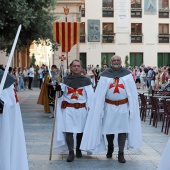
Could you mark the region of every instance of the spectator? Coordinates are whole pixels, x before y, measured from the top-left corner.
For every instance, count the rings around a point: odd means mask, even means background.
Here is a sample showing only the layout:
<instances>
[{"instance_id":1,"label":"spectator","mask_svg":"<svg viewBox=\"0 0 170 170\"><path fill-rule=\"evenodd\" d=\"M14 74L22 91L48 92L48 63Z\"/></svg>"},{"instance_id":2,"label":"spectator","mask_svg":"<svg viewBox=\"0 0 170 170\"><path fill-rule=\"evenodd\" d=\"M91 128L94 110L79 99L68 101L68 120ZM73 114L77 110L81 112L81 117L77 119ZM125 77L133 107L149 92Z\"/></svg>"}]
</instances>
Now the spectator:
<instances>
[{"instance_id":1,"label":"spectator","mask_svg":"<svg viewBox=\"0 0 170 170\"><path fill-rule=\"evenodd\" d=\"M32 90L31 85L32 87L32 81L34 77L34 69L33 65L30 65L29 72L29 77L28 75L29 79L28 89L31 90Z\"/></svg>"},{"instance_id":2,"label":"spectator","mask_svg":"<svg viewBox=\"0 0 170 170\"><path fill-rule=\"evenodd\" d=\"M25 68L24 66L23 77L25 88L28 88L28 77L29 71L26 66Z\"/></svg>"}]
</instances>

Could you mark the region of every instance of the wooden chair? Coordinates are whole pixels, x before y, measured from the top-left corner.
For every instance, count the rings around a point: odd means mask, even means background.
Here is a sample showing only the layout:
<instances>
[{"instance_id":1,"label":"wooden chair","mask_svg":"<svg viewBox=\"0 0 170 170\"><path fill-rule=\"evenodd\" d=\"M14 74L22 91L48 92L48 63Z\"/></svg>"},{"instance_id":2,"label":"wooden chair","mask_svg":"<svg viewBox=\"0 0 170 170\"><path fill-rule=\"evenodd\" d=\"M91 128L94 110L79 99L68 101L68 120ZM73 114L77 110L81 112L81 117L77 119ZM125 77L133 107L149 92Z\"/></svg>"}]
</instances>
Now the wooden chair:
<instances>
[{"instance_id":1,"label":"wooden chair","mask_svg":"<svg viewBox=\"0 0 170 170\"><path fill-rule=\"evenodd\" d=\"M150 96L152 108L152 110L150 118L150 125L152 121L153 118L153 126L156 127L157 127L157 123L159 119L160 120L163 115L165 114L165 110L163 109L161 109L162 103L160 105L158 99L156 97Z\"/></svg>"},{"instance_id":2,"label":"wooden chair","mask_svg":"<svg viewBox=\"0 0 170 170\"><path fill-rule=\"evenodd\" d=\"M170 105L170 102L166 101L168 100L163 99L162 101L165 112L166 112L163 116L162 127L161 131L162 133L165 126L165 130L164 133L168 135L168 133L170 125L170 107L169 109Z\"/></svg>"},{"instance_id":3,"label":"wooden chair","mask_svg":"<svg viewBox=\"0 0 170 170\"><path fill-rule=\"evenodd\" d=\"M141 118L141 120L145 122L146 118L146 113L148 109L150 111L152 109L152 105L150 105L147 103L151 100L147 100L144 95L145 94L139 94L140 100L141 100L140 105L141 103L140 107L141 106L140 114Z\"/></svg>"}]
</instances>

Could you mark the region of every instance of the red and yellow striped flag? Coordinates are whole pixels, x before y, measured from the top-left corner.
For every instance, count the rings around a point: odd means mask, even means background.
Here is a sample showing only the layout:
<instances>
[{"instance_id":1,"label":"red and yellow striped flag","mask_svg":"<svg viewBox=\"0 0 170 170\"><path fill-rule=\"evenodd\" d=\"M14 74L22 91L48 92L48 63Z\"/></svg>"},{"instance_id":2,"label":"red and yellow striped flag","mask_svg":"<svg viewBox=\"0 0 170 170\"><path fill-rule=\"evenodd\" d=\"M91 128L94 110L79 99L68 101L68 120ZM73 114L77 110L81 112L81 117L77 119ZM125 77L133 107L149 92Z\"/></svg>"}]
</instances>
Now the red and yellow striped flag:
<instances>
[{"instance_id":1,"label":"red and yellow striped flag","mask_svg":"<svg viewBox=\"0 0 170 170\"><path fill-rule=\"evenodd\" d=\"M80 36L80 22L56 22L54 23L53 24L53 35L54 41L55 41L61 45L62 51L63 52L69 52L72 47L79 42Z\"/></svg>"}]
</instances>

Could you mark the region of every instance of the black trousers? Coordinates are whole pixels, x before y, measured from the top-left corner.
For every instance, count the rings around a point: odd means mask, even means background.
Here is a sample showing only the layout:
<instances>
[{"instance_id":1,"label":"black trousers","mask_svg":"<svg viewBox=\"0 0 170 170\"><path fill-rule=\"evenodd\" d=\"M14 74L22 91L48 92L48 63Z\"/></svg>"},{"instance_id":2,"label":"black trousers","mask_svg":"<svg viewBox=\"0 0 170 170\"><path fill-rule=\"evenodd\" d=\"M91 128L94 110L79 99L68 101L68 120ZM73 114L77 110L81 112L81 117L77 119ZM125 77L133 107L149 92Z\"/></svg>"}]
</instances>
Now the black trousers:
<instances>
[{"instance_id":1,"label":"black trousers","mask_svg":"<svg viewBox=\"0 0 170 170\"><path fill-rule=\"evenodd\" d=\"M118 140L119 152L123 152L124 150L125 143L126 139L126 133L121 133L119 134L118 135ZM106 136L108 143L108 148L111 147L113 147L114 134L110 134L106 135Z\"/></svg>"},{"instance_id":2,"label":"black trousers","mask_svg":"<svg viewBox=\"0 0 170 170\"><path fill-rule=\"evenodd\" d=\"M41 89L42 82L42 78L40 78L39 81L39 88Z\"/></svg>"},{"instance_id":3,"label":"black trousers","mask_svg":"<svg viewBox=\"0 0 170 170\"><path fill-rule=\"evenodd\" d=\"M72 151L74 148L74 144L73 133L70 133L66 132L66 141L68 148L69 151ZM79 149L80 147L81 142L83 134L84 133L77 133L76 140L76 149Z\"/></svg>"},{"instance_id":4,"label":"black trousers","mask_svg":"<svg viewBox=\"0 0 170 170\"><path fill-rule=\"evenodd\" d=\"M31 89L31 85L32 83L33 77L29 77L29 80L28 89Z\"/></svg>"}]
</instances>

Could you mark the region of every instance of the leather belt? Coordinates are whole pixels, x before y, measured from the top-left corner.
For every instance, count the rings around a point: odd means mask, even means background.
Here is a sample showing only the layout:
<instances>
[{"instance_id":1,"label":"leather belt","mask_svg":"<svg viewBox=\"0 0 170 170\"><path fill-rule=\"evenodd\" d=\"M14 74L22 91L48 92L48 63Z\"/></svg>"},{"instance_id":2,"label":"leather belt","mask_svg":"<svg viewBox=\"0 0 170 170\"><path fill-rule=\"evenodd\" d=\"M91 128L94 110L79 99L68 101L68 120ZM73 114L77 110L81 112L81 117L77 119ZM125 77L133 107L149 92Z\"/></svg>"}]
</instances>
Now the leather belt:
<instances>
[{"instance_id":1,"label":"leather belt","mask_svg":"<svg viewBox=\"0 0 170 170\"><path fill-rule=\"evenodd\" d=\"M74 107L76 109L82 108L87 106L86 105L85 103L69 103L66 101L62 101L61 108L64 109L67 107Z\"/></svg>"},{"instance_id":2,"label":"leather belt","mask_svg":"<svg viewBox=\"0 0 170 170\"><path fill-rule=\"evenodd\" d=\"M107 103L116 105L116 106L127 103L128 102L128 98L125 98L125 99L117 101L113 101L108 99L105 99L106 104Z\"/></svg>"}]
</instances>

